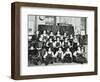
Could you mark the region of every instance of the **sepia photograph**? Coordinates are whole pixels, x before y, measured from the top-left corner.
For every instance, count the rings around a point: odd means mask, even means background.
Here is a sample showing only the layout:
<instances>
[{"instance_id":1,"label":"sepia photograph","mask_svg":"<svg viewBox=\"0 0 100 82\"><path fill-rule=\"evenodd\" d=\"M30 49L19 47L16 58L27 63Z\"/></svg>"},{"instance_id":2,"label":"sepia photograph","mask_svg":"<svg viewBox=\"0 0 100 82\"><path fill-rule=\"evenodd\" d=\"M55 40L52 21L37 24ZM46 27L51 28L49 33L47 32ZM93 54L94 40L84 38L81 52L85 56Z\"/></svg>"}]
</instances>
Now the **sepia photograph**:
<instances>
[{"instance_id":1,"label":"sepia photograph","mask_svg":"<svg viewBox=\"0 0 100 82\"><path fill-rule=\"evenodd\" d=\"M88 62L88 47L87 49L88 43L87 25L87 17L83 17L69 16L58 16L40 15L28 15L28 49L28 66L41 66L62 65L66 65L87 64Z\"/></svg>"}]
</instances>

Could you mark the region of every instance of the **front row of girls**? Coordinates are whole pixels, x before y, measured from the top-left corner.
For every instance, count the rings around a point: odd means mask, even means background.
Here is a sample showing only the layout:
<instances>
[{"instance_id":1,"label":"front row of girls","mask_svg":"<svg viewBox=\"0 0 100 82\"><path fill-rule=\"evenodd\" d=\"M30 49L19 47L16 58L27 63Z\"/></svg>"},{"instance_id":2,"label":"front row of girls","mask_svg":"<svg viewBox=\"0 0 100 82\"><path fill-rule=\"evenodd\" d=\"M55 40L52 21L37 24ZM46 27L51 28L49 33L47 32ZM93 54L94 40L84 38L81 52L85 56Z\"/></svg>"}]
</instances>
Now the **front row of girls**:
<instances>
[{"instance_id":1,"label":"front row of girls","mask_svg":"<svg viewBox=\"0 0 100 82\"><path fill-rule=\"evenodd\" d=\"M78 49L78 50L73 53L73 56L72 53L68 47L64 53L62 50L62 48L59 48L57 52L54 54L54 53L51 49L50 47L43 57L44 59L45 65L47 65L51 63L53 63L51 64L58 62L56 63L61 63L59 62L64 63L73 63L71 62L81 63L82 64L87 62L86 58L85 57L81 51L79 46Z\"/></svg>"},{"instance_id":2,"label":"front row of girls","mask_svg":"<svg viewBox=\"0 0 100 82\"><path fill-rule=\"evenodd\" d=\"M62 48L58 48L60 49L54 54L54 53L51 49L50 47L48 50L43 57L44 57L44 60L46 65L50 63L57 62L57 63L60 62L65 63L63 62L71 63L72 61L72 54L69 49L69 47L65 53L63 53Z\"/></svg>"}]
</instances>

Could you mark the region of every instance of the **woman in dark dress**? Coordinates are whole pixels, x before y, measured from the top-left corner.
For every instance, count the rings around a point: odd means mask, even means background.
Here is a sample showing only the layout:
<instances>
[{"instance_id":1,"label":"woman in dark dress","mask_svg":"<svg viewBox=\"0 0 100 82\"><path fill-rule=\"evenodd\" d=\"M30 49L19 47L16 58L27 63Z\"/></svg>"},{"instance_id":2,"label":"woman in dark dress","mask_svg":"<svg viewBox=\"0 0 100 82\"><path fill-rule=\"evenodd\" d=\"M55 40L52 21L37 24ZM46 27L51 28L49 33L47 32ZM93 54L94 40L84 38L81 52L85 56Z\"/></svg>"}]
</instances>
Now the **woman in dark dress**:
<instances>
[{"instance_id":1,"label":"woman in dark dress","mask_svg":"<svg viewBox=\"0 0 100 82\"><path fill-rule=\"evenodd\" d=\"M35 31L37 32L32 36L32 41L38 41L40 36L40 35L39 31Z\"/></svg>"},{"instance_id":2,"label":"woman in dark dress","mask_svg":"<svg viewBox=\"0 0 100 82\"><path fill-rule=\"evenodd\" d=\"M36 65L40 65L42 61L42 56L41 58L40 53L35 47L32 52L32 57L31 55L32 59L32 64Z\"/></svg>"},{"instance_id":3,"label":"woman in dark dress","mask_svg":"<svg viewBox=\"0 0 100 82\"><path fill-rule=\"evenodd\" d=\"M71 49L72 54L73 53L78 50L79 45L80 47L77 37L76 39L76 35L75 37L74 35L73 44L70 49Z\"/></svg>"},{"instance_id":4,"label":"woman in dark dress","mask_svg":"<svg viewBox=\"0 0 100 82\"><path fill-rule=\"evenodd\" d=\"M59 50L58 49L61 47L61 43L59 38L56 39L58 40L54 42L55 52Z\"/></svg>"},{"instance_id":5,"label":"woman in dark dress","mask_svg":"<svg viewBox=\"0 0 100 82\"><path fill-rule=\"evenodd\" d=\"M71 63L72 61L72 54L69 48L68 47L62 58L63 59L63 63Z\"/></svg>"},{"instance_id":6,"label":"woman in dark dress","mask_svg":"<svg viewBox=\"0 0 100 82\"><path fill-rule=\"evenodd\" d=\"M78 50L73 53L73 57L74 59L73 60L74 62L84 64L82 63L87 63L87 59L86 58L82 52L79 46L78 49Z\"/></svg>"},{"instance_id":7,"label":"woman in dark dress","mask_svg":"<svg viewBox=\"0 0 100 82\"><path fill-rule=\"evenodd\" d=\"M66 50L66 49L70 47L70 43L69 43L67 38L64 38L66 39L62 42L62 46L64 53Z\"/></svg>"},{"instance_id":8,"label":"woman in dark dress","mask_svg":"<svg viewBox=\"0 0 100 82\"><path fill-rule=\"evenodd\" d=\"M52 48L53 48L53 42L51 37L47 43L46 42L47 47Z\"/></svg>"},{"instance_id":9,"label":"woman in dark dress","mask_svg":"<svg viewBox=\"0 0 100 82\"><path fill-rule=\"evenodd\" d=\"M53 50L52 52L50 47L46 53L45 52L44 59L45 65L52 64L54 61L54 55Z\"/></svg>"},{"instance_id":10,"label":"woman in dark dress","mask_svg":"<svg viewBox=\"0 0 100 82\"><path fill-rule=\"evenodd\" d=\"M62 58L63 54L62 48L58 48L60 49L56 52L55 57L55 62L58 62L56 63L61 62L62 62Z\"/></svg>"}]
</instances>

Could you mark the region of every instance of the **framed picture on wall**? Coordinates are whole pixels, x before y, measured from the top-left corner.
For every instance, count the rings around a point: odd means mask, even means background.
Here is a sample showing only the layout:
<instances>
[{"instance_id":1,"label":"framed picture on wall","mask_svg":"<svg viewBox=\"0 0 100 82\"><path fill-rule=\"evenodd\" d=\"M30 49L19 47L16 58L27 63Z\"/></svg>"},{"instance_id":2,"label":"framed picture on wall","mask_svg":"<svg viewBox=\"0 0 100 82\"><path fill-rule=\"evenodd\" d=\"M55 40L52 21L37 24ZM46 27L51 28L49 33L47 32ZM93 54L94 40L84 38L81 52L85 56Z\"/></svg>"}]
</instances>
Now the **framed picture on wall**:
<instances>
[{"instance_id":1,"label":"framed picture on wall","mask_svg":"<svg viewBox=\"0 0 100 82\"><path fill-rule=\"evenodd\" d=\"M12 51L11 56L11 78L14 79L18 80L23 79L28 79L47 78L62 77L75 76L92 75L96 75L97 73L97 7L85 6L67 5L55 4L51 4L31 3L19 2L15 2L11 4L11 21L11 32L12 41L11 39L12 48L11 51Z\"/></svg>"}]
</instances>

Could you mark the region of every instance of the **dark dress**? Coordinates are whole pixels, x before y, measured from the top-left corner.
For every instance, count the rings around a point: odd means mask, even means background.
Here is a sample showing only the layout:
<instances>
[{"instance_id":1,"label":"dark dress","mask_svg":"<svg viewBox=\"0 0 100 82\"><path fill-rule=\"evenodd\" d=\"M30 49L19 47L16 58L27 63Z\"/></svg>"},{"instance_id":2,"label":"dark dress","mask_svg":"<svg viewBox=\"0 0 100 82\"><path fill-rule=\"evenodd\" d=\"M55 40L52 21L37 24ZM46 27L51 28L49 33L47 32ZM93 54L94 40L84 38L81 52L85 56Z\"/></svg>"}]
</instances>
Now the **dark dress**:
<instances>
[{"instance_id":1,"label":"dark dress","mask_svg":"<svg viewBox=\"0 0 100 82\"><path fill-rule=\"evenodd\" d=\"M78 50L78 46L76 42L74 42L72 47L70 49L71 52L73 53Z\"/></svg>"},{"instance_id":2,"label":"dark dress","mask_svg":"<svg viewBox=\"0 0 100 82\"><path fill-rule=\"evenodd\" d=\"M49 48L53 48L53 42L48 42L48 46Z\"/></svg>"},{"instance_id":3,"label":"dark dress","mask_svg":"<svg viewBox=\"0 0 100 82\"><path fill-rule=\"evenodd\" d=\"M71 63L72 61L72 57L71 59L70 54L66 54L63 59L63 63Z\"/></svg>"},{"instance_id":4,"label":"dark dress","mask_svg":"<svg viewBox=\"0 0 100 82\"><path fill-rule=\"evenodd\" d=\"M43 42L43 44L42 48L46 48L47 50L46 42Z\"/></svg>"},{"instance_id":5,"label":"dark dress","mask_svg":"<svg viewBox=\"0 0 100 82\"><path fill-rule=\"evenodd\" d=\"M33 35L32 37L32 41L38 41L40 36L41 35Z\"/></svg>"},{"instance_id":6,"label":"dark dress","mask_svg":"<svg viewBox=\"0 0 100 82\"><path fill-rule=\"evenodd\" d=\"M61 46L60 42L57 42L56 44L56 48L59 48Z\"/></svg>"},{"instance_id":7,"label":"dark dress","mask_svg":"<svg viewBox=\"0 0 100 82\"><path fill-rule=\"evenodd\" d=\"M32 53L32 64L37 65L39 65L41 62L42 57L40 55L38 50L36 49L34 49Z\"/></svg>"},{"instance_id":8,"label":"dark dress","mask_svg":"<svg viewBox=\"0 0 100 82\"><path fill-rule=\"evenodd\" d=\"M69 49L68 42L64 42L64 45L63 47L64 53L68 47Z\"/></svg>"},{"instance_id":9,"label":"dark dress","mask_svg":"<svg viewBox=\"0 0 100 82\"><path fill-rule=\"evenodd\" d=\"M69 39L69 41L72 47L73 43L73 39Z\"/></svg>"},{"instance_id":10,"label":"dark dress","mask_svg":"<svg viewBox=\"0 0 100 82\"><path fill-rule=\"evenodd\" d=\"M85 57L84 58L82 53L81 53L77 53L76 62L79 63L84 64L82 63L87 63L87 59Z\"/></svg>"},{"instance_id":11,"label":"dark dress","mask_svg":"<svg viewBox=\"0 0 100 82\"><path fill-rule=\"evenodd\" d=\"M55 52L58 51L58 50L61 46L60 42L56 42Z\"/></svg>"},{"instance_id":12,"label":"dark dress","mask_svg":"<svg viewBox=\"0 0 100 82\"><path fill-rule=\"evenodd\" d=\"M53 59L54 60L52 56L52 51L51 53L47 53L47 55L45 59L45 65L47 65L53 63Z\"/></svg>"},{"instance_id":13,"label":"dark dress","mask_svg":"<svg viewBox=\"0 0 100 82\"><path fill-rule=\"evenodd\" d=\"M61 57L62 53L58 52L56 60L57 63L62 61Z\"/></svg>"},{"instance_id":14,"label":"dark dress","mask_svg":"<svg viewBox=\"0 0 100 82\"><path fill-rule=\"evenodd\" d=\"M48 40L47 35L44 36L43 34L43 42L44 40L47 41Z\"/></svg>"}]
</instances>

